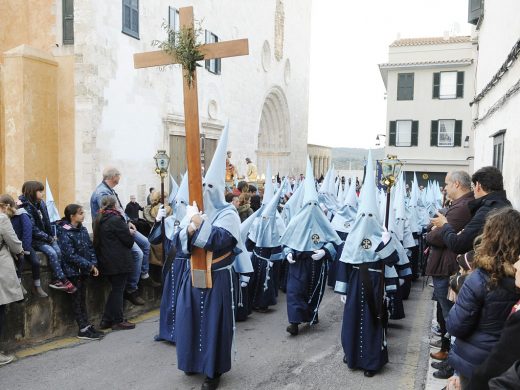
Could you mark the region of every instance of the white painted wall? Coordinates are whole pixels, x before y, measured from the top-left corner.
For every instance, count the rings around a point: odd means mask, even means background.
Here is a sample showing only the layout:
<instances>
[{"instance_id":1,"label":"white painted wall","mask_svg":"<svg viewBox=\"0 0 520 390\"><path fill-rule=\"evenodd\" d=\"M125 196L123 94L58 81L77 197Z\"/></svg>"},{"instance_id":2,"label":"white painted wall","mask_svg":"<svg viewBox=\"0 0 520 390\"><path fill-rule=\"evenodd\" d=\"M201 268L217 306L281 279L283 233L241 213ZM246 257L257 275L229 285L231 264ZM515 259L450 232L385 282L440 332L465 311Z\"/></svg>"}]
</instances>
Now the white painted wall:
<instances>
[{"instance_id":1,"label":"white painted wall","mask_svg":"<svg viewBox=\"0 0 520 390\"><path fill-rule=\"evenodd\" d=\"M86 205L94 187L100 182L102 168L111 164L118 166L123 174L117 190L125 204L132 193L144 197L143 188L160 185L154 170L153 156L158 148L169 149L166 125L162 121L169 115L183 117L182 80L179 67L160 69L134 69L132 55L137 52L157 50L150 45L153 39L164 39L165 35L160 24L168 19L168 7L194 6L195 19L203 21L203 27L217 34L221 40L249 38L250 56L222 59L222 75L214 75L200 67L198 71L199 95L199 113L202 121L221 127L229 118L230 124L229 149L233 151L233 161L240 172L245 172L245 156L256 160L257 138L264 99L273 87L281 88L288 102L290 117L291 145L291 158L287 173L304 171L307 141L310 13L310 1L283 0L285 17L284 46L283 58L279 61L274 58L275 16L276 0L250 0L246 2L227 0L191 0L140 2L140 40L133 38L122 33L121 1L75 0L76 103L77 199ZM271 48L269 71L265 71L262 65L262 46L267 40ZM218 109L215 119L209 119L208 105L211 100L216 100ZM285 77L286 60L290 61L290 78Z\"/></svg>"},{"instance_id":2,"label":"white painted wall","mask_svg":"<svg viewBox=\"0 0 520 390\"><path fill-rule=\"evenodd\" d=\"M508 197L516 208L520 208L520 176L518 172L520 164L520 155L517 150L520 143L520 94L516 94L499 110L475 127L475 169L492 164L493 152L493 140L490 136L500 130L506 129L503 168L504 182ZM486 1L483 21L478 32L479 47L478 56L478 68L476 76L476 95L482 90L502 65L515 43L520 37L520 25L517 20L520 12L520 2L513 0L504 0L500 2ZM488 110L496 102L520 79L520 59L513 66L502 79L474 108L473 113L475 118L481 118Z\"/></svg>"},{"instance_id":3,"label":"white painted wall","mask_svg":"<svg viewBox=\"0 0 520 390\"><path fill-rule=\"evenodd\" d=\"M397 155L399 159L406 161L406 170L433 172L443 172L455 169L463 169L468 170L470 163L467 158L473 155L472 147L473 139L471 128L471 111L469 104L474 95L474 74L475 64L454 66L417 66L413 65L388 70L387 89L387 101L386 146L389 140L389 122L396 120L419 120L419 127L418 146L408 147L385 147L385 154ZM467 43L397 47L389 47L389 64L457 60L474 58L474 44ZM440 119L454 119L463 121L462 137L462 146L466 137L470 135L470 147L430 147L431 121ZM433 73L442 71L465 71L464 92L464 98L440 100L432 98ZM411 73L414 72L414 98L410 101L397 101L397 87L398 73Z\"/></svg>"}]
</instances>

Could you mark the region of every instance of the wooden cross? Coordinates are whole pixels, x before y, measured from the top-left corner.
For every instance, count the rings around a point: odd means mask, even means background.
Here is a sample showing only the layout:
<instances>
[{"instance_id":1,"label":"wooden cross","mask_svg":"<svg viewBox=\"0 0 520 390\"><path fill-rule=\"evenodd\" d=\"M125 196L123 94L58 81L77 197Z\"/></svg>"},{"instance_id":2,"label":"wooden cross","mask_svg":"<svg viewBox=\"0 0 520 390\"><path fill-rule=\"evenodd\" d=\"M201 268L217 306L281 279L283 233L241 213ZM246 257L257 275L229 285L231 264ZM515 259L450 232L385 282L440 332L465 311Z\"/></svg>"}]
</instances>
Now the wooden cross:
<instances>
[{"instance_id":1,"label":"wooden cross","mask_svg":"<svg viewBox=\"0 0 520 390\"><path fill-rule=\"evenodd\" d=\"M190 204L196 200L199 209L203 211L203 200L202 185L200 139L198 103L196 70L193 76L191 88L188 84L186 75L188 70L183 68L183 82L186 152L187 164L189 179L189 190ZM205 60L238 56L249 54L248 39L232 40L202 45L199 50L203 55ZM212 288L211 271L212 260L211 256L207 256L204 250L200 248L193 248L190 260L193 286L199 288ZM174 57L161 50L134 54L134 68L141 68L161 66L179 63ZM181 28L189 28L194 29L193 7L184 7L179 9L179 16Z\"/></svg>"}]
</instances>

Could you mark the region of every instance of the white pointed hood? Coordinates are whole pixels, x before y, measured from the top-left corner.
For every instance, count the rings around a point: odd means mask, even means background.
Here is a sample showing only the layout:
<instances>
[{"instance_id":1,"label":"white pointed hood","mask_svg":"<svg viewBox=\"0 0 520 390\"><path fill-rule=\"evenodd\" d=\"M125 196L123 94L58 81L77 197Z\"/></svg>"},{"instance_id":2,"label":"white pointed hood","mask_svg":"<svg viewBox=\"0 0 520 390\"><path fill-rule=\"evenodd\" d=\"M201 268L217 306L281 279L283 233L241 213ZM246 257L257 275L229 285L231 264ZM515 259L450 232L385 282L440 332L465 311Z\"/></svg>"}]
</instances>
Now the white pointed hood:
<instances>
[{"instance_id":1,"label":"white pointed hood","mask_svg":"<svg viewBox=\"0 0 520 390\"><path fill-rule=\"evenodd\" d=\"M51 223L57 221L61 219L52 194L47 178L46 177L46 181L45 192L46 192L45 199L45 205L46 205L49 217Z\"/></svg>"}]
</instances>

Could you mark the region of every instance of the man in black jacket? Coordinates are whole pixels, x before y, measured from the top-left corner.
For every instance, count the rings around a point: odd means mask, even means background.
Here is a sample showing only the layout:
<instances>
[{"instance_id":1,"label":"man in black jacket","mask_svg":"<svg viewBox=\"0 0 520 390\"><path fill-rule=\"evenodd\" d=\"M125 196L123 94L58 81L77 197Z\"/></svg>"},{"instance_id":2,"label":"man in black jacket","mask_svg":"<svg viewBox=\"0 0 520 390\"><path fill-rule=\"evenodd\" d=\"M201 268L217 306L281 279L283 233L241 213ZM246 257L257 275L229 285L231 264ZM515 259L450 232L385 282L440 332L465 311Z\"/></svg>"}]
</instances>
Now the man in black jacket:
<instances>
[{"instance_id":1,"label":"man in black jacket","mask_svg":"<svg viewBox=\"0 0 520 390\"><path fill-rule=\"evenodd\" d=\"M468 206L473 217L459 234L448 222L445 216L438 214L436 218L431 219L432 224L438 228L442 228L441 233L442 238L447 248L457 254L463 254L473 249L473 244L474 240L483 230L487 215L492 210L512 205L507 198L503 186L503 179L502 174L496 167L488 166L478 170L473 174L471 179L473 186L475 200L468 202Z\"/></svg>"}]
</instances>

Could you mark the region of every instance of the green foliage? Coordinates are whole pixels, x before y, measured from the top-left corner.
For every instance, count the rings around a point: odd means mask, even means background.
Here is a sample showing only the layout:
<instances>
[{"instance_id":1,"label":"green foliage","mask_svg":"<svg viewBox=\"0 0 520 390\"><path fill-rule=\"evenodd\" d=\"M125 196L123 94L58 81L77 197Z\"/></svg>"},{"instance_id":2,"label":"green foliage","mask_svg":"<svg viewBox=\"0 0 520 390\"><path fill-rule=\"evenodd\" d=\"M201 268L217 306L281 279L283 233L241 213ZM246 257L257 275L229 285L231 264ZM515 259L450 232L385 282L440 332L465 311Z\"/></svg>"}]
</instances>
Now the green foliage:
<instances>
[{"instance_id":1,"label":"green foliage","mask_svg":"<svg viewBox=\"0 0 520 390\"><path fill-rule=\"evenodd\" d=\"M191 88L195 74L197 66L202 66L196 62L203 60L204 57L200 50L202 44L197 42L203 31L199 23L195 28L181 27L179 31L174 31L167 23L163 23L162 27L167 33L167 40L163 41L156 40L152 41L152 46L158 47L158 48L174 58L176 62L182 65L185 77L189 87Z\"/></svg>"}]
</instances>

